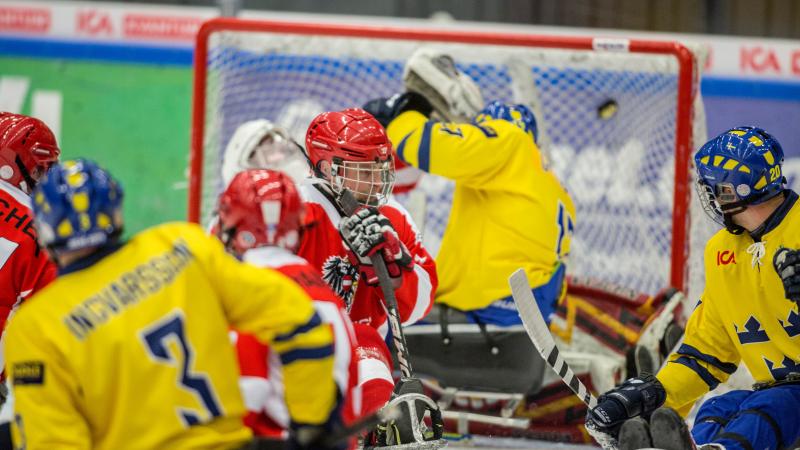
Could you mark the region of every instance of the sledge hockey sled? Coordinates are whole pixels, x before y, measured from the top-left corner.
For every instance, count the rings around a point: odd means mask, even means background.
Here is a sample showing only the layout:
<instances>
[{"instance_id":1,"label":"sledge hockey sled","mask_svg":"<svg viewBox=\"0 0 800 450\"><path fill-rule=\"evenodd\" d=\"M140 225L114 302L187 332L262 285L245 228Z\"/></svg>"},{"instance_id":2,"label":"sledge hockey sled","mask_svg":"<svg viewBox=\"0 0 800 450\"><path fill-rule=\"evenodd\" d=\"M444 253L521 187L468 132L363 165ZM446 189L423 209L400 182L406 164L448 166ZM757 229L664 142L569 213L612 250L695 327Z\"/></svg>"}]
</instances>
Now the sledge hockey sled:
<instances>
[{"instance_id":1,"label":"sledge hockey sled","mask_svg":"<svg viewBox=\"0 0 800 450\"><path fill-rule=\"evenodd\" d=\"M424 323L405 328L406 339L417 376L422 379L426 394L437 401L442 411L447 436L487 435L579 443L592 441L583 426L587 407L570 390L539 356L522 326L500 327L472 323L462 312L437 306ZM607 391L623 380L642 371L655 372L682 336L684 295L670 287L651 297L590 280L569 278L568 295L559 304L550 328L562 353L580 380L595 394Z\"/></svg>"}]
</instances>

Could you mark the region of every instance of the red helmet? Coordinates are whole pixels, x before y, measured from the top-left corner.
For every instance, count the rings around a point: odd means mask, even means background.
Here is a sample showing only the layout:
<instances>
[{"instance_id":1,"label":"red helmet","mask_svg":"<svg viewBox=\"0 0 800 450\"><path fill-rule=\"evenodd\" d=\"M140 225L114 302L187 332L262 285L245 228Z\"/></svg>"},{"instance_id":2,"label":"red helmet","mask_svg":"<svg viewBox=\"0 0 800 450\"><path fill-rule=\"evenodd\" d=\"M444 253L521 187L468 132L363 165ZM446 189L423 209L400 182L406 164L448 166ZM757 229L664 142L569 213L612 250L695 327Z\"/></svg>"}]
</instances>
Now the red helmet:
<instances>
[{"instance_id":1,"label":"red helmet","mask_svg":"<svg viewBox=\"0 0 800 450\"><path fill-rule=\"evenodd\" d=\"M391 143L382 125L369 113L361 109L354 108L336 112L328 112L320 114L311 122L306 135L306 147L316 175L328 180L334 193L339 195L345 187L352 191L361 203L377 206L386 202L393 186L395 177Z\"/></svg>"},{"instance_id":2,"label":"red helmet","mask_svg":"<svg viewBox=\"0 0 800 450\"><path fill-rule=\"evenodd\" d=\"M299 246L304 216L304 208L296 187L289 176L281 172L268 169L249 169L236 174L220 198L218 208L219 219L218 234L224 244L237 255L241 255L248 249L265 246L278 246L296 253Z\"/></svg>"},{"instance_id":3,"label":"red helmet","mask_svg":"<svg viewBox=\"0 0 800 450\"><path fill-rule=\"evenodd\" d=\"M53 132L41 120L31 117L14 113L0 112L0 179L10 183L26 192L30 193L38 180L58 159L60 152Z\"/></svg>"}]
</instances>

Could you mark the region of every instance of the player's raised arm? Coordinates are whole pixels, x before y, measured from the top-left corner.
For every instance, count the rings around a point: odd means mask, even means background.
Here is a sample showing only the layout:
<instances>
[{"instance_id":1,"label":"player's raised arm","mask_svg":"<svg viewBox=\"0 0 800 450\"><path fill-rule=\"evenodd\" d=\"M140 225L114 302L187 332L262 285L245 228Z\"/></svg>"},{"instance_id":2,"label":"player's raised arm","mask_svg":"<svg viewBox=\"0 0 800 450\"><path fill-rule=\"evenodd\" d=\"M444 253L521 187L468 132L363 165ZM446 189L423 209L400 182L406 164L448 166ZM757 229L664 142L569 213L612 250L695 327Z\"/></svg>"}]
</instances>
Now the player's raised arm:
<instances>
[{"instance_id":1,"label":"player's raised arm","mask_svg":"<svg viewBox=\"0 0 800 450\"><path fill-rule=\"evenodd\" d=\"M408 111L399 115L387 126L387 131L393 142L397 142L396 153L399 159L426 172L475 186L490 187L499 179L504 180L513 173L515 161L522 149L528 150L524 165L530 166L530 161L536 161L539 152L532 139L512 124L503 120L498 120L488 115L480 116L480 122L470 123L446 123L436 122L415 111Z\"/></svg>"},{"instance_id":2,"label":"player's raised arm","mask_svg":"<svg viewBox=\"0 0 800 450\"><path fill-rule=\"evenodd\" d=\"M406 62L404 77L407 92L388 98L371 100L364 108L374 115L386 128L399 160L427 172L480 188L490 188L516 175L514 171L520 167L530 168L531 161L540 164L539 150L536 146L537 125L533 114L525 105L505 105L496 101L485 105L477 85L469 76L458 70L450 56L428 48L421 48Z\"/></svg>"}]
</instances>

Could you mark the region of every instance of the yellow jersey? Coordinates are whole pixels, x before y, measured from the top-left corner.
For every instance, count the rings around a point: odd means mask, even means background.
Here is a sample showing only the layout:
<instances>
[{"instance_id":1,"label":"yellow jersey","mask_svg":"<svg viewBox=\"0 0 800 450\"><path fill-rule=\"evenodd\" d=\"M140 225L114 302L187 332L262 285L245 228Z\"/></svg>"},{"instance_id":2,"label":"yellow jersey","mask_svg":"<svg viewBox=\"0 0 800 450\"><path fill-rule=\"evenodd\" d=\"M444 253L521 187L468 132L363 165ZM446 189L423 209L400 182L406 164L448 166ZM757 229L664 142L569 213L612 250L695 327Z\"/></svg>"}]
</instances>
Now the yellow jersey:
<instances>
[{"instance_id":1,"label":"yellow jersey","mask_svg":"<svg viewBox=\"0 0 800 450\"><path fill-rule=\"evenodd\" d=\"M546 284L569 253L575 221L575 208L570 197L554 174L543 166L540 151L530 136L512 123L504 120L489 120L478 125L434 122L417 111L407 111L398 116L386 128L399 159L426 172L456 181L452 208L436 261L439 280L436 301L461 310L473 310L485 307L510 295L507 277L518 268L525 268L532 288Z\"/></svg>"},{"instance_id":2,"label":"yellow jersey","mask_svg":"<svg viewBox=\"0 0 800 450\"><path fill-rule=\"evenodd\" d=\"M705 289L687 324L684 342L657 375L667 392L667 406L686 412L698 398L724 381L736 370L739 363L743 362L758 383L783 379L789 372L800 372L800 317L797 303L786 299L783 284L773 265L773 258L778 248L800 249L800 206L796 205L797 193L786 191L786 199L754 235L746 233L735 235L722 229L708 241L704 254L705 276Z\"/></svg>"},{"instance_id":3,"label":"yellow jersey","mask_svg":"<svg viewBox=\"0 0 800 450\"><path fill-rule=\"evenodd\" d=\"M172 223L145 230L126 243L69 267L51 284L21 306L7 332L7 358L15 399L15 447L31 449L135 449L236 448L251 438L241 419L246 412L239 389L237 361L227 332L231 326L269 343L280 355L284 365L285 399L294 423L325 424L335 406L337 390L333 378L333 341L331 327L320 322L305 291L279 272L247 265L226 254L221 244L194 224Z\"/></svg>"}]
</instances>

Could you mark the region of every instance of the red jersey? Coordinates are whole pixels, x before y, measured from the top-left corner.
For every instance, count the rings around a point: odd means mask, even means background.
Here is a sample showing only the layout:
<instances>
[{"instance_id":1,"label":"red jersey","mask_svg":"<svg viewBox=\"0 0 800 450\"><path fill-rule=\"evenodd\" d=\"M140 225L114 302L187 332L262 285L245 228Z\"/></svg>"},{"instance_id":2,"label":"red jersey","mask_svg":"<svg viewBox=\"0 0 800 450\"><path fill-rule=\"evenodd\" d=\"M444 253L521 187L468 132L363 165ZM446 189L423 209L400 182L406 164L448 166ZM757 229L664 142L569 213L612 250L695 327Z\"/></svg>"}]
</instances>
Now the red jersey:
<instances>
[{"instance_id":1,"label":"red jersey","mask_svg":"<svg viewBox=\"0 0 800 450\"><path fill-rule=\"evenodd\" d=\"M260 267L269 267L279 271L299 284L314 301L314 305L320 318L333 326L335 338L334 377L344 400L342 412L342 419L348 424L360 414L360 392L355 388L358 381L358 363L355 347L356 340L352 324L347 316L342 300L336 296L324 282L317 271L304 259L278 247L261 247L246 251L242 260ZM289 415L284 400L280 357L250 335L233 333L241 371L240 386L248 411L244 423L253 430L255 435L279 438L286 438L284 434L289 425Z\"/></svg>"},{"instance_id":2,"label":"red jersey","mask_svg":"<svg viewBox=\"0 0 800 450\"><path fill-rule=\"evenodd\" d=\"M367 324L376 328L384 338L388 331L387 314L383 304L383 295L379 286L369 286L364 283L358 283L358 270L350 264L338 227L342 215L332 200L314 184L326 182L318 179L309 179L298 187L306 206L308 227L304 233L298 253L314 267L322 272L323 278L333 290L344 300L353 323ZM393 200L378 209L390 222L413 259L413 269L403 272L401 286L395 290L401 322L405 325L413 324L427 315L433 303L433 298L438 282L434 261L422 243L419 233L405 209Z\"/></svg>"},{"instance_id":3,"label":"red jersey","mask_svg":"<svg viewBox=\"0 0 800 450\"><path fill-rule=\"evenodd\" d=\"M50 260L47 254L37 243L31 208L30 197L19 189L6 182L0 181L0 330L4 330L6 322L16 307L23 301L52 281L56 275L56 266ZM0 367L4 366L5 360L0 352Z\"/></svg>"}]
</instances>

